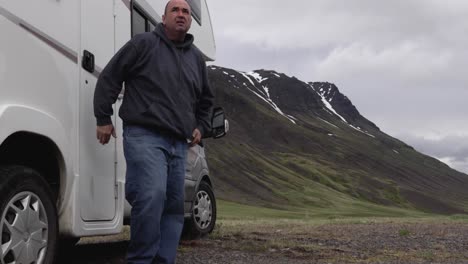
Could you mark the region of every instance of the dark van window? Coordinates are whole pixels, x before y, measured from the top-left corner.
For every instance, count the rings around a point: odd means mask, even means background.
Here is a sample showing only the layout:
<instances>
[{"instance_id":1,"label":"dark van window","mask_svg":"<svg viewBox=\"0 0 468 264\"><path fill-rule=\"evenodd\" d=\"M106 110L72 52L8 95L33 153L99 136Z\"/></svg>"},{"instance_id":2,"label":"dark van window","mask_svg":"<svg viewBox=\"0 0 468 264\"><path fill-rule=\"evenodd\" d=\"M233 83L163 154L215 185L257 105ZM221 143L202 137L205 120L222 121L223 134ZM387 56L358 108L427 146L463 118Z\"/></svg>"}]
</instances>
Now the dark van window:
<instances>
[{"instance_id":1,"label":"dark van window","mask_svg":"<svg viewBox=\"0 0 468 264\"><path fill-rule=\"evenodd\" d=\"M143 12L141 12L136 8L134 7L132 11L132 37L136 35L141 33L153 31L155 28L155 24L146 17Z\"/></svg>"},{"instance_id":2,"label":"dark van window","mask_svg":"<svg viewBox=\"0 0 468 264\"><path fill-rule=\"evenodd\" d=\"M201 1L202 0L187 0L192 10L192 15L193 17L198 23L200 25L202 24Z\"/></svg>"},{"instance_id":3,"label":"dark van window","mask_svg":"<svg viewBox=\"0 0 468 264\"><path fill-rule=\"evenodd\" d=\"M144 33L146 30L146 20L144 16L136 9L134 7L132 15L132 36L142 33Z\"/></svg>"}]
</instances>

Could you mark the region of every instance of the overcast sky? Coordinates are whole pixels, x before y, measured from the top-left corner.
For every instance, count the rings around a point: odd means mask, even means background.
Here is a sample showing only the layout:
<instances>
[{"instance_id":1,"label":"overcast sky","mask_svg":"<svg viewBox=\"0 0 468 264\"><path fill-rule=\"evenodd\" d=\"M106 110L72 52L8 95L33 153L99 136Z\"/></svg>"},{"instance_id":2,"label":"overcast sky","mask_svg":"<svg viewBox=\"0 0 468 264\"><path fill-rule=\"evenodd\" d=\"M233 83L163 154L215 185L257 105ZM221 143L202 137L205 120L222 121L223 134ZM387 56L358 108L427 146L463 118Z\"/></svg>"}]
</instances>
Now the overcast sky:
<instances>
[{"instance_id":1,"label":"overcast sky","mask_svg":"<svg viewBox=\"0 0 468 264\"><path fill-rule=\"evenodd\" d=\"M349 97L363 115L375 123L385 132L406 142L422 152L438 158L457 169L468 174L468 0L312 0L281 1L277 0L207 0L209 6L217 44L217 65L244 71L259 69L269 69L295 76L304 81L327 81L335 83L342 92Z\"/></svg>"}]
</instances>

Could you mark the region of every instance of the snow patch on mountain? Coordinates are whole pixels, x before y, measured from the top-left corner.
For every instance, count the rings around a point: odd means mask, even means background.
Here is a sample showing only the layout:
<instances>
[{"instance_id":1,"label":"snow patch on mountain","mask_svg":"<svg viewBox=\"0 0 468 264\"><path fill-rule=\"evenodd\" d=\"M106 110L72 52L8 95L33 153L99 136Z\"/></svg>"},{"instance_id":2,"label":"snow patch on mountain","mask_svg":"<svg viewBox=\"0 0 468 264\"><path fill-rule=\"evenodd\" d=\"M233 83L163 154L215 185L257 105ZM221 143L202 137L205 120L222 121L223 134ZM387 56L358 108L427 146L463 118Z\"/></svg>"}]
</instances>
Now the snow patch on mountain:
<instances>
[{"instance_id":1,"label":"snow patch on mountain","mask_svg":"<svg viewBox=\"0 0 468 264\"><path fill-rule=\"evenodd\" d=\"M324 104L327 109L337 116L343 121L346 123L349 123L346 120L346 119L336 112L336 111L326 99L325 97L321 96L322 103Z\"/></svg>"},{"instance_id":2,"label":"snow patch on mountain","mask_svg":"<svg viewBox=\"0 0 468 264\"><path fill-rule=\"evenodd\" d=\"M248 72L247 74L251 76L256 80L257 80L257 82L261 83L269 78L263 78L259 73L253 72Z\"/></svg>"},{"instance_id":3,"label":"snow patch on mountain","mask_svg":"<svg viewBox=\"0 0 468 264\"><path fill-rule=\"evenodd\" d=\"M268 86L260 85L264 93L263 97L261 94L244 84L247 88L257 96L267 103L277 112L281 115L285 117L294 124L296 124L297 119L290 115L286 115L276 104L270 97L269 90ZM248 73L242 72L238 72L243 76L251 83L254 88L258 89L257 87L251 78L251 77L255 79L259 84L263 81L269 79L267 78L262 78L259 73L252 72Z\"/></svg>"},{"instance_id":4,"label":"snow patch on mountain","mask_svg":"<svg viewBox=\"0 0 468 264\"><path fill-rule=\"evenodd\" d=\"M252 85L252 86L256 87L255 86L254 82L250 79L251 78L244 73L245 72L240 72L240 74L244 76Z\"/></svg>"},{"instance_id":5,"label":"snow patch on mountain","mask_svg":"<svg viewBox=\"0 0 468 264\"><path fill-rule=\"evenodd\" d=\"M332 113L341 119L341 120L352 128L364 134L373 138L375 138L375 136L366 131L363 130L359 127L357 127L348 122L347 120L336 111L330 103L331 102L334 95L329 98L331 99L327 100L326 95L329 96L333 88L331 84L330 85L327 89L322 86L324 85L320 85L318 93L315 89L312 84L308 84L320 97L323 104L324 104L330 114L330 112Z\"/></svg>"},{"instance_id":6,"label":"snow patch on mountain","mask_svg":"<svg viewBox=\"0 0 468 264\"><path fill-rule=\"evenodd\" d=\"M284 114L284 112L270 99L269 98L267 99L262 96L253 90L249 88L249 90L255 94L258 97L267 103L277 112L281 115L285 117L289 120L294 124L296 124L295 120L292 117L292 116Z\"/></svg>"},{"instance_id":7,"label":"snow patch on mountain","mask_svg":"<svg viewBox=\"0 0 468 264\"><path fill-rule=\"evenodd\" d=\"M270 98L269 89L268 87L264 86L262 86L262 87L265 92L267 96L267 98Z\"/></svg>"}]
</instances>

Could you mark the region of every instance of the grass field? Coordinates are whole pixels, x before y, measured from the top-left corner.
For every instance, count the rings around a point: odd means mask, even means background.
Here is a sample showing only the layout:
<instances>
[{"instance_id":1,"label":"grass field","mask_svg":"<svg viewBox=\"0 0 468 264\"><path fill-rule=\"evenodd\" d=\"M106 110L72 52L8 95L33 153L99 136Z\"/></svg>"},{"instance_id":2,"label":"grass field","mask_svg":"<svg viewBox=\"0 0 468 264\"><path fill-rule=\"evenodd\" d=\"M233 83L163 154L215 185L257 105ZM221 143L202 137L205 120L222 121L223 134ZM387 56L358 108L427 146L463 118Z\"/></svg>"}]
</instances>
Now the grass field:
<instances>
[{"instance_id":1,"label":"grass field","mask_svg":"<svg viewBox=\"0 0 468 264\"><path fill-rule=\"evenodd\" d=\"M389 207L377 205L357 200L344 202L342 205L332 208L292 208L289 210L283 210L245 205L237 203L221 200L217 200L218 214L218 219L223 220L242 220L265 219L290 219L311 220L311 221L328 219L359 218L373 217L420 218L437 217L439 216L420 212L393 207Z\"/></svg>"},{"instance_id":2,"label":"grass field","mask_svg":"<svg viewBox=\"0 0 468 264\"><path fill-rule=\"evenodd\" d=\"M318 210L308 212L300 211L286 211L246 206L224 201L219 201L219 216L216 229L207 241L217 241L212 244L206 242L208 246L216 246L220 244L223 250L253 252L276 256L278 263L284 261L293 263L303 261L313 263L462 263L468 262L468 255L466 251L468 240L464 235L468 230L468 215L452 215L448 216L419 213L421 212L382 207L376 212L374 207L348 214L348 212L332 213L328 210Z\"/></svg>"},{"instance_id":3,"label":"grass field","mask_svg":"<svg viewBox=\"0 0 468 264\"><path fill-rule=\"evenodd\" d=\"M183 241L179 247L178 263L225 263L227 258L234 263L263 263L267 264L286 263L468 263L468 236L468 215L455 215L447 216L419 213L421 212L384 207L378 208L363 206L359 212L352 212L350 207L346 212L333 212L329 209L303 209L281 210L249 206L218 200L218 217L216 227L212 233L204 239L195 241ZM129 238L130 231L127 225L121 234L112 236L87 238L81 239L77 253L81 258L79 263L98 263L93 261L104 259L110 263L123 263L126 242ZM99 251L109 247L107 254L97 254L92 252ZM119 252L112 251L112 245L119 247Z\"/></svg>"}]
</instances>

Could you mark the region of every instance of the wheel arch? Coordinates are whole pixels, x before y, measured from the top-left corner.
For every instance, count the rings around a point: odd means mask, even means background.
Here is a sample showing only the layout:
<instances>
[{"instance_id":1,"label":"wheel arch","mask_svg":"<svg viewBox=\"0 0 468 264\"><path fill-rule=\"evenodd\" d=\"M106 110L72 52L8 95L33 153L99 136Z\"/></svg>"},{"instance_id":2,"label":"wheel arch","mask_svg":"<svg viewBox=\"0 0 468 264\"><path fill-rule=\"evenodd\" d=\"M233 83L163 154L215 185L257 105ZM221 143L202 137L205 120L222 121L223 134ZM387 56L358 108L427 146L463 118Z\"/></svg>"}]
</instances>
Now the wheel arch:
<instances>
[{"instance_id":1,"label":"wheel arch","mask_svg":"<svg viewBox=\"0 0 468 264\"><path fill-rule=\"evenodd\" d=\"M65 169L63 156L56 145L52 140L45 136L29 132L22 131L14 133L4 140L0 146L0 165L21 165L35 170L44 178L49 185L53 193L56 202L60 193L61 179Z\"/></svg>"},{"instance_id":2,"label":"wheel arch","mask_svg":"<svg viewBox=\"0 0 468 264\"><path fill-rule=\"evenodd\" d=\"M57 202L64 190L64 186L66 174L66 158L64 155L67 144L65 138L65 131L58 120L45 112L29 107L18 105L7 105L0 108L0 127L2 127L2 131L0 131L0 165L20 165L29 167L39 172L51 187L55 200Z\"/></svg>"},{"instance_id":3,"label":"wheel arch","mask_svg":"<svg viewBox=\"0 0 468 264\"><path fill-rule=\"evenodd\" d=\"M209 184L211 188L213 188L213 184L211 179L206 173L204 176L203 175L197 185L197 190L201 182L205 182Z\"/></svg>"}]
</instances>

